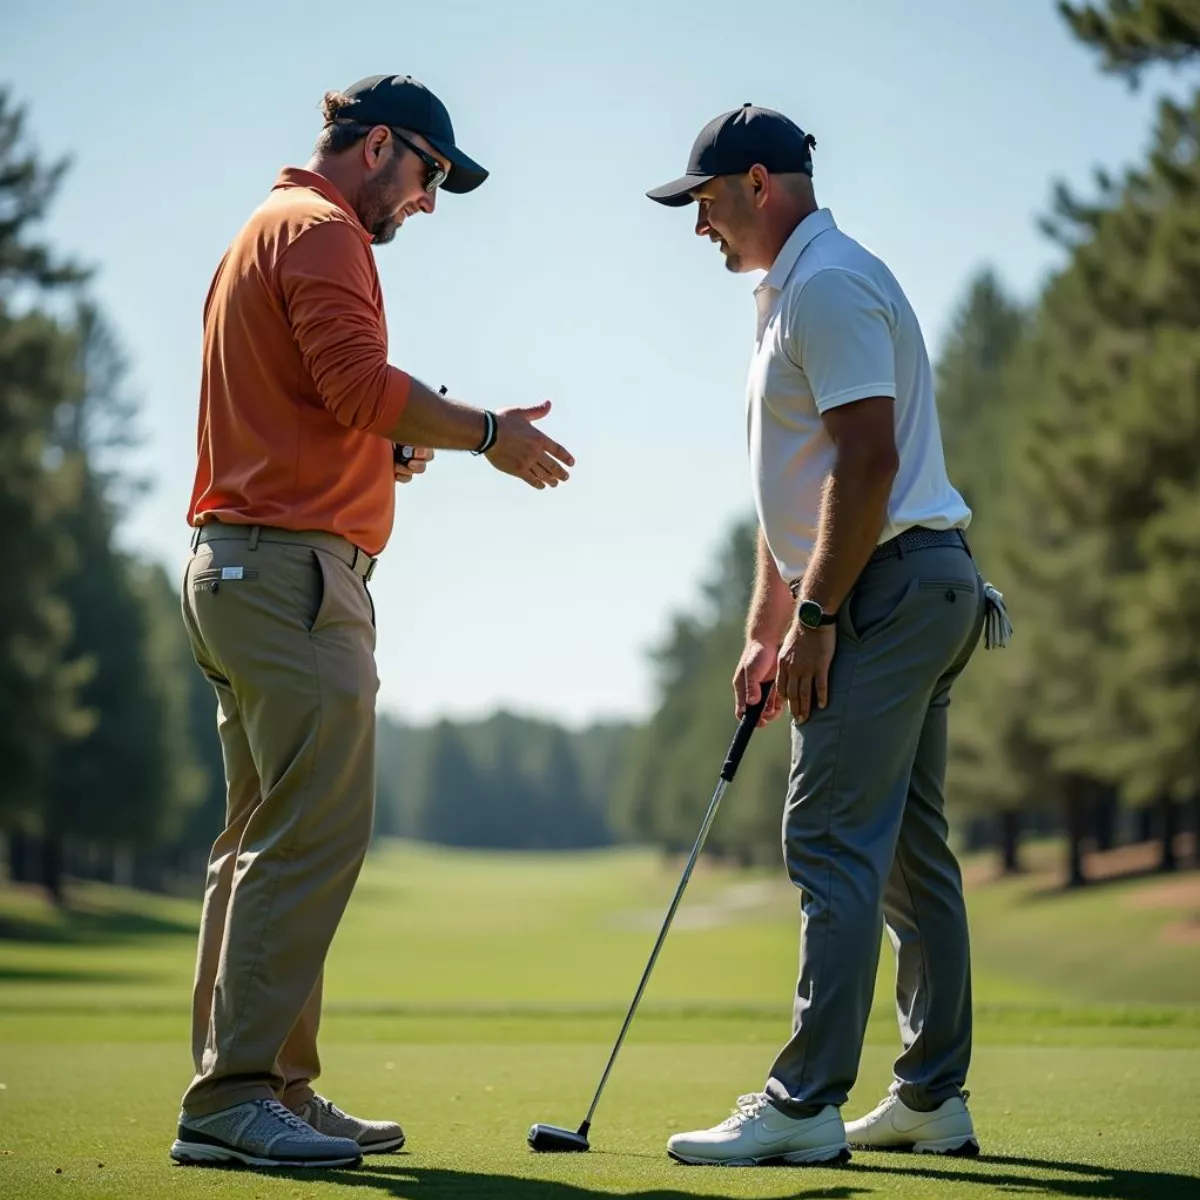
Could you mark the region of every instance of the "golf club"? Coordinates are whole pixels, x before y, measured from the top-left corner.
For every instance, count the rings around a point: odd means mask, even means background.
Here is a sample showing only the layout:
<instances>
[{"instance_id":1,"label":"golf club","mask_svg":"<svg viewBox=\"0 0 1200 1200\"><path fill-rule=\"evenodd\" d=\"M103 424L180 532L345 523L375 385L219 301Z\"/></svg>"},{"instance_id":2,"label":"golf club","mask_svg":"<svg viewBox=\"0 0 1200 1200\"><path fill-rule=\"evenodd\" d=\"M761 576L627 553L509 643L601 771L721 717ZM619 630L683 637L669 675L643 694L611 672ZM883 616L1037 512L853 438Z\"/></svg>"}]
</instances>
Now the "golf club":
<instances>
[{"instance_id":1,"label":"golf club","mask_svg":"<svg viewBox=\"0 0 1200 1200\"><path fill-rule=\"evenodd\" d=\"M532 1126L526 1140L533 1150L541 1152L581 1152L590 1150L588 1138L591 1122L601 1095L654 966L674 916L713 821L725 790L733 778L768 699L774 681L767 681L761 685L760 698L754 705L748 705L731 742L719 779L690 856L678 885L646 967L585 1119L576 1131L539 1123Z\"/></svg>"}]
</instances>

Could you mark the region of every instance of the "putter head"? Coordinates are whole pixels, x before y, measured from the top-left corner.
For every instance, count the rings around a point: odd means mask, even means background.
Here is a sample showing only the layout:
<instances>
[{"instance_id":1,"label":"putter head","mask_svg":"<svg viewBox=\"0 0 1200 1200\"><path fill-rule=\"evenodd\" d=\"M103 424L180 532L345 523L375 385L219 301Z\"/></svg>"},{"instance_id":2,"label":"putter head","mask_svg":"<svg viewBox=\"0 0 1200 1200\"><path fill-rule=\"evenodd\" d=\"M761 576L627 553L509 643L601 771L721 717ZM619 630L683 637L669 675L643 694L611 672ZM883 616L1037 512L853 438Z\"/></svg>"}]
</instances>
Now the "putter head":
<instances>
[{"instance_id":1,"label":"putter head","mask_svg":"<svg viewBox=\"0 0 1200 1200\"><path fill-rule=\"evenodd\" d=\"M587 1152L590 1148L587 1136L586 1122L578 1132L543 1124L535 1124L531 1127L527 1139L530 1146L536 1152Z\"/></svg>"}]
</instances>

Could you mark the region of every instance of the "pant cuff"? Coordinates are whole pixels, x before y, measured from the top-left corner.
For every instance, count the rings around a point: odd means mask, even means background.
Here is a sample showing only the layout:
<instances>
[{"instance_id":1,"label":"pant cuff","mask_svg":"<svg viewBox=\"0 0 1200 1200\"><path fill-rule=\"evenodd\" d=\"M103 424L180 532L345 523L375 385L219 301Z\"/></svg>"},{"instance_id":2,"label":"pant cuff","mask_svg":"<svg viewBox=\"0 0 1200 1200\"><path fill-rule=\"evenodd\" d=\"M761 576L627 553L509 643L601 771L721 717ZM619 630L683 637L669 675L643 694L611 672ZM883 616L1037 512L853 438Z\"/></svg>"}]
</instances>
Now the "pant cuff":
<instances>
[{"instance_id":1,"label":"pant cuff","mask_svg":"<svg viewBox=\"0 0 1200 1200\"><path fill-rule=\"evenodd\" d=\"M790 1097L782 1086L773 1079L768 1082L765 1090L769 1103L779 1111L794 1119L804 1119L818 1115L827 1105L817 1102L796 1100Z\"/></svg>"},{"instance_id":2,"label":"pant cuff","mask_svg":"<svg viewBox=\"0 0 1200 1200\"><path fill-rule=\"evenodd\" d=\"M920 1112L933 1112L949 1099L962 1096L962 1090L957 1085L947 1084L931 1087L896 1081L891 1089L908 1108Z\"/></svg>"},{"instance_id":3,"label":"pant cuff","mask_svg":"<svg viewBox=\"0 0 1200 1200\"><path fill-rule=\"evenodd\" d=\"M314 1089L307 1083L286 1089L280 1098L281 1103L294 1111L312 1100L315 1094Z\"/></svg>"},{"instance_id":4,"label":"pant cuff","mask_svg":"<svg viewBox=\"0 0 1200 1200\"><path fill-rule=\"evenodd\" d=\"M266 1084L240 1084L222 1087L212 1091L207 1091L196 1097L186 1096L181 1107L185 1117L203 1117L252 1100L278 1099L272 1088Z\"/></svg>"}]
</instances>

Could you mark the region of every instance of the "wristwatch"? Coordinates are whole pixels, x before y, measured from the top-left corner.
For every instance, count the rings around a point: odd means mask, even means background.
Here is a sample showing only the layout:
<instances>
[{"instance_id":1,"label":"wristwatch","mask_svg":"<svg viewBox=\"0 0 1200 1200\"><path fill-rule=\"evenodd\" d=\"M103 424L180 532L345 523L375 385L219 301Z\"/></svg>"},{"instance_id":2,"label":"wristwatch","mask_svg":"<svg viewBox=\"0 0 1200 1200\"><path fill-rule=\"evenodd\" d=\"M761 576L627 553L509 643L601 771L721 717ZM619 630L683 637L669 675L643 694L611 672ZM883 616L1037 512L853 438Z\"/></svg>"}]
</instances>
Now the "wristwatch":
<instances>
[{"instance_id":1,"label":"wristwatch","mask_svg":"<svg viewBox=\"0 0 1200 1200\"><path fill-rule=\"evenodd\" d=\"M820 604L813 600L801 600L797 613L800 624L807 628L813 629L823 626L835 624L837 620L837 613L825 613Z\"/></svg>"}]
</instances>

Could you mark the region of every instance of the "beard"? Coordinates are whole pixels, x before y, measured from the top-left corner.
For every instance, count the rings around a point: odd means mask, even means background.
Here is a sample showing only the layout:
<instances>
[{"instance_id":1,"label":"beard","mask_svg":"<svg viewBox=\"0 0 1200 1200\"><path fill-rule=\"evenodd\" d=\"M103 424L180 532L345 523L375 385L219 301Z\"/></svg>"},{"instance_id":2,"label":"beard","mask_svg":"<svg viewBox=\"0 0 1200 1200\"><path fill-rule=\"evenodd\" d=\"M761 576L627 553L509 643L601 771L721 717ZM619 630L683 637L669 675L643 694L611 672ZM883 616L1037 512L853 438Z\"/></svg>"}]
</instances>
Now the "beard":
<instances>
[{"instance_id":1,"label":"beard","mask_svg":"<svg viewBox=\"0 0 1200 1200\"><path fill-rule=\"evenodd\" d=\"M371 235L375 244L387 244L393 239L400 224L395 215L399 197L399 188L397 184L398 164L393 160L385 171L371 181L364 187L359 204L359 215L363 225Z\"/></svg>"},{"instance_id":2,"label":"beard","mask_svg":"<svg viewBox=\"0 0 1200 1200\"><path fill-rule=\"evenodd\" d=\"M392 241L399 227L399 222L393 217L386 217L381 219L368 228L372 236L374 244L379 245L386 244Z\"/></svg>"},{"instance_id":3,"label":"beard","mask_svg":"<svg viewBox=\"0 0 1200 1200\"><path fill-rule=\"evenodd\" d=\"M732 273L741 273L742 269L742 258L729 244L724 238L720 238L719 244L719 248L724 257L726 270Z\"/></svg>"}]
</instances>

